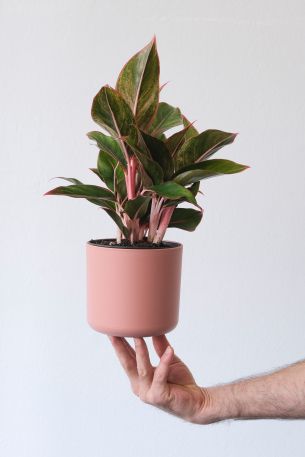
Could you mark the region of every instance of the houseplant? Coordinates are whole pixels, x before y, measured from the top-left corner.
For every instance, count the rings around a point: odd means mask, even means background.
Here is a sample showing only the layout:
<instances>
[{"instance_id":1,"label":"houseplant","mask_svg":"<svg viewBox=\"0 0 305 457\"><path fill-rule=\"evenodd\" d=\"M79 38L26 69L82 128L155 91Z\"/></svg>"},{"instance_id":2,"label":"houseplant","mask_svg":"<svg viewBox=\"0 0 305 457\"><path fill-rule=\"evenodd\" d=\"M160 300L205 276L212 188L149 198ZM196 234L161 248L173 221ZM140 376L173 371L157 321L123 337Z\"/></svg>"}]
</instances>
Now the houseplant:
<instances>
[{"instance_id":1,"label":"houseplant","mask_svg":"<svg viewBox=\"0 0 305 457\"><path fill-rule=\"evenodd\" d=\"M103 86L94 98L91 112L93 120L108 134L97 131L88 132L88 137L95 142L99 150L96 168L89 169L101 180L101 185L85 184L75 178L61 178L69 181L71 185L56 187L44 195L63 195L75 198L84 198L105 211L117 225L117 236L112 239L91 240L86 244L87 256L87 266L88 320L91 326L101 332L119 336L147 336L165 333L177 325L180 287L182 244L163 240L168 227L174 227L193 232L202 219L202 209L197 200L201 180L223 174L239 173L248 167L224 159L211 159L212 155L224 146L233 142L237 134L208 129L200 134L179 109L159 100L162 87L159 83L159 61L155 37L150 43L131 58L120 72L115 89L107 85ZM181 129L172 134L165 133L178 125ZM193 207L179 207L186 203Z\"/></svg>"}]
</instances>

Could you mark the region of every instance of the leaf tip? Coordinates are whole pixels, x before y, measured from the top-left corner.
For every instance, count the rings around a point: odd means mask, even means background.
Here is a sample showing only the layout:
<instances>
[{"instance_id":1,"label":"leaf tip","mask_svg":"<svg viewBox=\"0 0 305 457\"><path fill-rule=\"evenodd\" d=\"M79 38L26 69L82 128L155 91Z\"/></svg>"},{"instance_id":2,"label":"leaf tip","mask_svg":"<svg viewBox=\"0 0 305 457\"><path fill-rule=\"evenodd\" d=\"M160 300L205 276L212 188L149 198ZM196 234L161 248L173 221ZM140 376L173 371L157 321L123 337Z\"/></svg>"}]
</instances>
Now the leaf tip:
<instances>
[{"instance_id":1,"label":"leaf tip","mask_svg":"<svg viewBox=\"0 0 305 457\"><path fill-rule=\"evenodd\" d=\"M241 165L241 167L239 171L240 172L242 172L247 171L245 170L252 168L250 166L246 165Z\"/></svg>"},{"instance_id":2,"label":"leaf tip","mask_svg":"<svg viewBox=\"0 0 305 457\"><path fill-rule=\"evenodd\" d=\"M172 81L168 81L164 83L160 86L159 91L160 93L162 91L165 86L171 82Z\"/></svg>"}]
</instances>

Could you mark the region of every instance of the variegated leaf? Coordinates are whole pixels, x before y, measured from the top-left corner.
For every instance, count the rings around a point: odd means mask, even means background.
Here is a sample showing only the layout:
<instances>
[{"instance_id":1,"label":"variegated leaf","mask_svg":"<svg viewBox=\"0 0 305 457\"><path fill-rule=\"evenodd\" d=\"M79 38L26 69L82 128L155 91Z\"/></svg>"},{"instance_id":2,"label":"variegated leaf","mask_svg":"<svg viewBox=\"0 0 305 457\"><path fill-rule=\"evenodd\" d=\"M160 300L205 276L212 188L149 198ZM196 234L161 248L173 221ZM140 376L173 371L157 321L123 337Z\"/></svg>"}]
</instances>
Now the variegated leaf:
<instances>
[{"instance_id":1,"label":"variegated leaf","mask_svg":"<svg viewBox=\"0 0 305 457\"><path fill-rule=\"evenodd\" d=\"M236 133L230 133L217 130L207 130L193 137L186 141L177 153L175 157L175 169L176 171L188 165L205 160L224 146L233 142L236 136Z\"/></svg>"},{"instance_id":2,"label":"variegated leaf","mask_svg":"<svg viewBox=\"0 0 305 457\"><path fill-rule=\"evenodd\" d=\"M168 130L179 125L183 123L182 117L180 109L172 106L164 102L160 102L158 106L157 110L152 122L149 126L148 131L152 136L158 137Z\"/></svg>"},{"instance_id":3,"label":"variegated leaf","mask_svg":"<svg viewBox=\"0 0 305 457\"><path fill-rule=\"evenodd\" d=\"M125 65L120 73L116 84L116 88L122 95L130 107L136 119L137 125L141 128L145 128L153 116L157 108L159 99L159 59L156 46L155 37L150 43L131 58Z\"/></svg>"},{"instance_id":4,"label":"variegated leaf","mask_svg":"<svg viewBox=\"0 0 305 457\"><path fill-rule=\"evenodd\" d=\"M91 112L93 120L99 125L109 132L113 136L120 139L123 137L128 135L131 127L134 123L134 118L131 109L119 92L108 86L103 86L94 98Z\"/></svg>"}]
</instances>

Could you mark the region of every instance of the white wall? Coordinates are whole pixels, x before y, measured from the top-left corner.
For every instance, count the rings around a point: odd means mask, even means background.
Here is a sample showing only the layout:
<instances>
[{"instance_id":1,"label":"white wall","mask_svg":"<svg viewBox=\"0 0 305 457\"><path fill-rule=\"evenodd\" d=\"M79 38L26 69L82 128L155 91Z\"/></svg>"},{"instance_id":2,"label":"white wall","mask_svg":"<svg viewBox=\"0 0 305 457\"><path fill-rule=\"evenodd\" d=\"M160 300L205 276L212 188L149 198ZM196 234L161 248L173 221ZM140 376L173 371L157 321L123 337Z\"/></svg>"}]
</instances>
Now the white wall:
<instances>
[{"instance_id":1,"label":"white wall","mask_svg":"<svg viewBox=\"0 0 305 457\"><path fill-rule=\"evenodd\" d=\"M60 197L41 197L44 192L60 181L48 181L52 176L74 176L92 183L97 182L87 169L95 164L97 151L84 135L94 126L90 116L91 99L103 83L113 83L123 63L157 33L162 81L172 81L162 93L165 100L180 107L202 130L209 127L241 132L236 143L217 155L250 164L252 168L244 174L211 180L204 185L205 220L193 235L171 229L167 237L185 243L180 325L169 337L177 353L189 364L200 384L209 385L260 372L304 358L304 315L305 147L304 123L305 39L305 5L303 1L265 0L142 1L2 0L0 18L1 83L0 88L1 195L0 414L0 453L2 457L103 457L124 455L130 457L235 456L304 456L304 422L268 421L233 422L204 427L188 424L141 403L134 397L106 338L87 327L85 312L85 243L89 238L112 236L115 230L110 219L88 203Z\"/></svg>"}]
</instances>

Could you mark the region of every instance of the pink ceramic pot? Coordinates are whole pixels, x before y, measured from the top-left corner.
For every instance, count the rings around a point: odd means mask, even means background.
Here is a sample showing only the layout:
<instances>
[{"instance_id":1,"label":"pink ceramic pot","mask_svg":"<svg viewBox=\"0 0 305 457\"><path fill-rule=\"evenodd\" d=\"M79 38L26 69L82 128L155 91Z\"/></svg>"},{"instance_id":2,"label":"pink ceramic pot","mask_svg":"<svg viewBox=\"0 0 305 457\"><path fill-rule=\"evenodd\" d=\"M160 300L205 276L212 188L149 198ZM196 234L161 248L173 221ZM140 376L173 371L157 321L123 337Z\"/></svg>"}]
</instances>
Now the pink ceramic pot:
<instances>
[{"instance_id":1,"label":"pink ceramic pot","mask_svg":"<svg viewBox=\"0 0 305 457\"><path fill-rule=\"evenodd\" d=\"M182 252L182 245L178 243L168 242L170 247L162 248L126 248L97 245L88 241L86 245L87 259L87 315L89 324L96 330L103 333L115 336L134 337L159 335L171 331L177 324L178 320L181 274Z\"/></svg>"}]
</instances>

